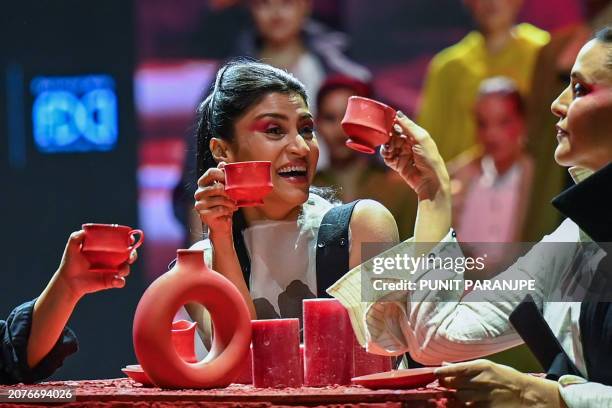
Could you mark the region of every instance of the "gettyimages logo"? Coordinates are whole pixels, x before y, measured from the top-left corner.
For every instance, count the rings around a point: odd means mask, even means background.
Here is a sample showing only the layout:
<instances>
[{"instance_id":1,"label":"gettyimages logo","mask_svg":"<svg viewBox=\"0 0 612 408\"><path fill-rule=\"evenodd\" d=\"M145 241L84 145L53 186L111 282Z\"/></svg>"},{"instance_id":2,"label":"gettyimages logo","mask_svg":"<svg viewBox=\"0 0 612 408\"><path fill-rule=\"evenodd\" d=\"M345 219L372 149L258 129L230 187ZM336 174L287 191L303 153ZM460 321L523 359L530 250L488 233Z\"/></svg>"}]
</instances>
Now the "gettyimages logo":
<instances>
[{"instance_id":1,"label":"gettyimages logo","mask_svg":"<svg viewBox=\"0 0 612 408\"><path fill-rule=\"evenodd\" d=\"M450 257L440 257L433 254L427 256L424 254L416 257L405 254L396 254L392 257L384 256L377 256L373 258L373 268L372 270L374 274L380 275L389 270L402 270L408 273L413 274L422 269L434 269L452 271L459 273L463 273L469 270L473 270L482 271L485 267L485 262L487 254L475 258L471 257L460 257L456 258Z\"/></svg>"},{"instance_id":2,"label":"gettyimages logo","mask_svg":"<svg viewBox=\"0 0 612 408\"><path fill-rule=\"evenodd\" d=\"M611 243L578 242L498 243L465 243L449 242L425 244L406 241L396 245L379 243L362 245L361 286L361 299L365 302L390 301L433 301L456 300L459 295L463 302L505 302L523 299L528 294L548 302L580 302L585 301L612 302L612 262L607 254L612 247Z\"/></svg>"}]
</instances>

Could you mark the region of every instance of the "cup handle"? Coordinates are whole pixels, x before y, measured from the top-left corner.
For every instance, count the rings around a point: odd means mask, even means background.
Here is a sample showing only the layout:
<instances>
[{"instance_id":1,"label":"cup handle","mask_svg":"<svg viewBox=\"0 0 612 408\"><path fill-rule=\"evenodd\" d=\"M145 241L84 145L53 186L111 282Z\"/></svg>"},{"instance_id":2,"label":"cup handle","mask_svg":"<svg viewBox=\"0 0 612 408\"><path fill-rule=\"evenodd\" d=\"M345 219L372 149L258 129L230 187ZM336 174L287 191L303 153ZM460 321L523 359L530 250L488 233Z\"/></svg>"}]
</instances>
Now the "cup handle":
<instances>
[{"instance_id":1,"label":"cup handle","mask_svg":"<svg viewBox=\"0 0 612 408\"><path fill-rule=\"evenodd\" d=\"M141 246L144 240L144 235L143 231L138 229L133 229L135 230L130 231L129 237L130 235L131 246L129 247L130 251L134 250ZM135 236L139 234L139 238L137 242Z\"/></svg>"}]
</instances>

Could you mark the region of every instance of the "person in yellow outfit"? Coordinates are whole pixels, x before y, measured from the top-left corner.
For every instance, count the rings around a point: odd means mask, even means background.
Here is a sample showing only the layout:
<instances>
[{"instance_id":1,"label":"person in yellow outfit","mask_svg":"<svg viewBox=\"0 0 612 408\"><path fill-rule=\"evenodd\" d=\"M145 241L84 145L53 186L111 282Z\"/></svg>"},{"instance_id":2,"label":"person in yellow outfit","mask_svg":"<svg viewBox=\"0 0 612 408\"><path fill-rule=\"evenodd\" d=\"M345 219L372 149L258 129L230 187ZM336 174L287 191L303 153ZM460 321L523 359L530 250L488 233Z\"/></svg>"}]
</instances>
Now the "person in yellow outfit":
<instances>
[{"instance_id":1,"label":"person in yellow outfit","mask_svg":"<svg viewBox=\"0 0 612 408\"><path fill-rule=\"evenodd\" d=\"M478 31L472 31L458 43L438 53L431 61L422 96L420 111L417 118L419 125L429 130L437 145L444 160L449 161L471 148L477 149L473 109L479 84L486 78L496 76L505 76L515 81L522 94L526 95L531 83L531 78L538 52L549 40L550 36L547 32L529 24L513 25L522 4L522 0L464 0L478 27Z\"/></svg>"}]
</instances>

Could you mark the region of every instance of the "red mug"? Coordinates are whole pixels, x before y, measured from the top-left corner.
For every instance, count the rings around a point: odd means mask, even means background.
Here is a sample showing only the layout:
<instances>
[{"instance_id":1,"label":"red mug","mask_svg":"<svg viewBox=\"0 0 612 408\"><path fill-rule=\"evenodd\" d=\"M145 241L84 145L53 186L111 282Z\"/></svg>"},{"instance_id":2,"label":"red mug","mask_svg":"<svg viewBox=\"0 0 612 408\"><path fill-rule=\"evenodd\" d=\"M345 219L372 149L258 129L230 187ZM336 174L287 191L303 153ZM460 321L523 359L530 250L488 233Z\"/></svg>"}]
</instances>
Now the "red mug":
<instances>
[{"instance_id":1,"label":"red mug","mask_svg":"<svg viewBox=\"0 0 612 408\"><path fill-rule=\"evenodd\" d=\"M341 124L344 131L349 137L345 144L349 147L363 153L374 154L375 148L389 141L396 114L394 109L380 102L367 98L356 96L351 96L348 101L347 109Z\"/></svg>"},{"instance_id":2,"label":"red mug","mask_svg":"<svg viewBox=\"0 0 612 408\"><path fill-rule=\"evenodd\" d=\"M267 161L247 161L226 164L224 168L225 176L225 191L231 199L237 202L237 206L241 207L262 205L264 197L271 192L273 188L270 170L271 166L271 162Z\"/></svg>"},{"instance_id":3,"label":"red mug","mask_svg":"<svg viewBox=\"0 0 612 408\"><path fill-rule=\"evenodd\" d=\"M85 238L81 250L90 263L92 269L116 269L128 260L130 255L131 251L141 246L144 240L144 235L143 231L126 226L115 224L101 224L90 223L81 225L85 233ZM140 239L136 240L136 235L140 235Z\"/></svg>"}]
</instances>

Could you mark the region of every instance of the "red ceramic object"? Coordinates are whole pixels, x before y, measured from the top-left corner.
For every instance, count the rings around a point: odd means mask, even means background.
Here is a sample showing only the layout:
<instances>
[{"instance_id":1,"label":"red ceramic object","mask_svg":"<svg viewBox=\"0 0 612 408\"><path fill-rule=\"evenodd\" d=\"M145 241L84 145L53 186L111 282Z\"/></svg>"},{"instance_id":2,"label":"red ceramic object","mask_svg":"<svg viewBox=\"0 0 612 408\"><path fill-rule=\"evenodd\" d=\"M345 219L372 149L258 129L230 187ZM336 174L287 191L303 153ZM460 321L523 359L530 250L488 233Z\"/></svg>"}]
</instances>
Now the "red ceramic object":
<instances>
[{"instance_id":1,"label":"red ceramic object","mask_svg":"<svg viewBox=\"0 0 612 408\"><path fill-rule=\"evenodd\" d=\"M353 378L352 383L373 389L388 389L411 388L416 388L424 386L434 381L436 378L433 372L437 367L426 367L422 368L396 370Z\"/></svg>"},{"instance_id":2,"label":"red ceramic object","mask_svg":"<svg viewBox=\"0 0 612 408\"><path fill-rule=\"evenodd\" d=\"M154 385L143 370L140 365L129 365L121 370L123 372L130 378L136 382L140 383L145 386L154 386Z\"/></svg>"},{"instance_id":3,"label":"red ceramic object","mask_svg":"<svg viewBox=\"0 0 612 408\"><path fill-rule=\"evenodd\" d=\"M173 268L153 282L145 292L137 307L134 319L133 338L136 355L142 368L155 385L165 388L212 388L225 387L238 377L242 368L242 362L247 356L251 339L250 315L246 304L238 290L229 280L208 268L204 261L203 250L178 250L177 262ZM213 323L214 336L210 352L204 360L196 363L188 363L182 359L176 351L171 338L172 320L178 309L185 304L194 302L202 304L210 313Z\"/></svg>"},{"instance_id":4,"label":"red ceramic object","mask_svg":"<svg viewBox=\"0 0 612 408\"><path fill-rule=\"evenodd\" d=\"M225 190L231 199L237 202L237 206L241 207L262 205L264 197L272 191L273 187L270 174L271 162L265 161L249 161L226 164L224 168L225 174Z\"/></svg>"},{"instance_id":5,"label":"red ceramic object","mask_svg":"<svg viewBox=\"0 0 612 408\"><path fill-rule=\"evenodd\" d=\"M256 320L252 321L253 367L253 383L255 387L262 388L302 387L302 370L300 366L300 352L299 319L290 319Z\"/></svg>"},{"instance_id":6,"label":"red ceramic object","mask_svg":"<svg viewBox=\"0 0 612 408\"><path fill-rule=\"evenodd\" d=\"M195 335L197 323L184 320L179 320L172 323L172 341L177 352L180 357L187 362L192 363L197 362L197 358L195 352Z\"/></svg>"},{"instance_id":7,"label":"red ceramic object","mask_svg":"<svg viewBox=\"0 0 612 408\"><path fill-rule=\"evenodd\" d=\"M81 250L91 265L91 269L116 269L128 260L131 251L141 246L144 240L144 235L143 231L126 226L114 224L101 224L90 223L81 225L85 233L85 238ZM140 238L136 240L137 234Z\"/></svg>"},{"instance_id":8,"label":"red ceramic object","mask_svg":"<svg viewBox=\"0 0 612 408\"><path fill-rule=\"evenodd\" d=\"M356 338L354 338L354 349L353 354L354 366L353 375L357 377L377 373L385 372L392 369L392 361L391 357L378 355L369 353L360 345Z\"/></svg>"},{"instance_id":9,"label":"red ceramic object","mask_svg":"<svg viewBox=\"0 0 612 408\"><path fill-rule=\"evenodd\" d=\"M172 341L177 352L181 358L187 362L197 362L197 358L195 352L195 334L197 323L184 320L179 320L172 323ZM152 386L153 384L140 365L129 365L122 369L122 370L126 375L135 381L148 386Z\"/></svg>"},{"instance_id":10,"label":"red ceramic object","mask_svg":"<svg viewBox=\"0 0 612 408\"><path fill-rule=\"evenodd\" d=\"M342 385L350 384L353 368L353 332L347 311L336 299L304 299L303 304L304 350L304 383L308 386L324 386L337 384Z\"/></svg>"},{"instance_id":11,"label":"red ceramic object","mask_svg":"<svg viewBox=\"0 0 612 408\"><path fill-rule=\"evenodd\" d=\"M353 149L364 153L373 154L376 147L388 142L396 114L394 109L380 102L366 98L352 95L349 99L346 111L341 124L344 131L350 138L345 142L347 146Z\"/></svg>"}]
</instances>

